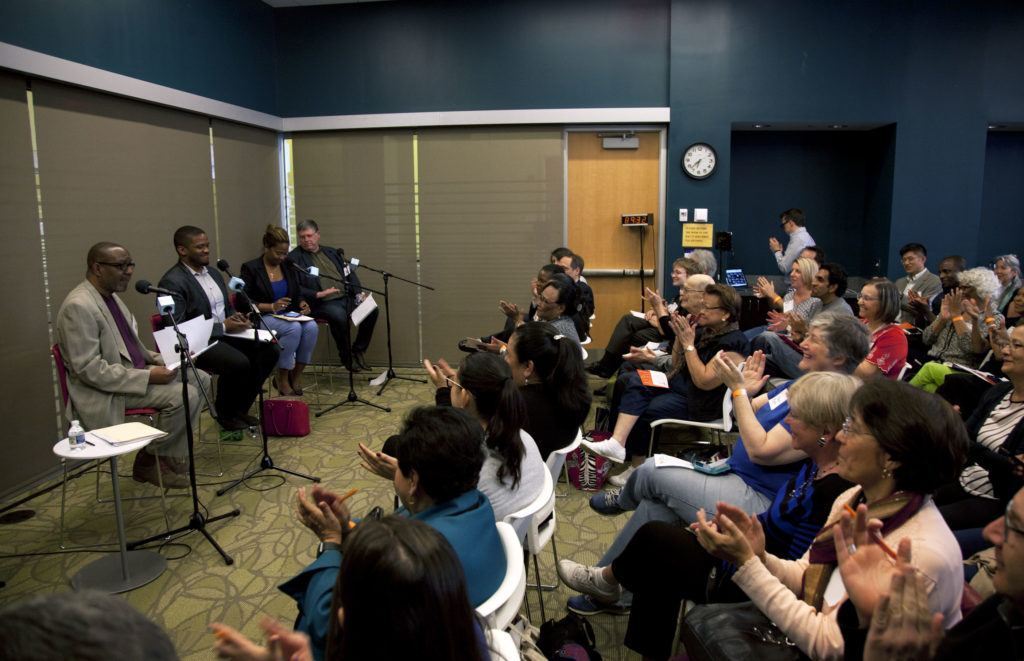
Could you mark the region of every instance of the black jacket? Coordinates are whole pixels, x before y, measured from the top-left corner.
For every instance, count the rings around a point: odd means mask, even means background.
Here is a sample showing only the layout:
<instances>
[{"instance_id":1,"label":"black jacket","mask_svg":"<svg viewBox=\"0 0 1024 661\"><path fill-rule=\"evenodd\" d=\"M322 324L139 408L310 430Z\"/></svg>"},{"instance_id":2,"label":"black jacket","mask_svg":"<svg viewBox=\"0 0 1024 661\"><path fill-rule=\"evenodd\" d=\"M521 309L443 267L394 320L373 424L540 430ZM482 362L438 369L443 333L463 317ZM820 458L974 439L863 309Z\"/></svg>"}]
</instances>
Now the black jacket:
<instances>
[{"instance_id":1,"label":"black jacket","mask_svg":"<svg viewBox=\"0 0 1024 661\"><path fill-rule=\"evenodd\" d=\"M199 284L190 268L179 261L165 273L159 282L160 287L176 292L180 296L175 296L174 320L178 323L202 315L207 319L213 315L207 294ZM220 290L224 300L224 317L231 317L235 311L229 293L219 272L208 268L208 272ZM216 339L222 336L224 332L223 324L215 324L210 339ZM169 320L165 320L165 324L170 324Z\"/></svg>"}]
</instances>

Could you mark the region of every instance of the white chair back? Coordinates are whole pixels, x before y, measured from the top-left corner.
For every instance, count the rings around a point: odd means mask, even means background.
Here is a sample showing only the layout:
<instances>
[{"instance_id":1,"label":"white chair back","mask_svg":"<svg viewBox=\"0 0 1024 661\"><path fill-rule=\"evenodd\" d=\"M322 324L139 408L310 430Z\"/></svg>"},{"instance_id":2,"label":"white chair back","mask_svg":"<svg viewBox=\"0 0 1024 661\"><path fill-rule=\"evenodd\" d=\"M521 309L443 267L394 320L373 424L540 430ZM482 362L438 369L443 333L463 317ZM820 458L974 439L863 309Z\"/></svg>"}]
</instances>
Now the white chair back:
<instances>
[{"instance_id":1,"label":"white chair back","mask_svg":"<svg viewBox=\"0 0 1024 661\"><path fill-rule=\"evenodd\" d=\"M506 571L505 576L495 593L474 610L487 621L489 627L504 630L512 621L518 613L525 596L526 584L526 569L522 553L522 546L518 536L512 526L504 522L497 522L496 526L501 539L506 558Z\"/></svg>"},{"instance_id":2,"label":"white chair back","mask_svg":"<svg viewBox=\"0 0 1024 661\"><path fill-rule=\"evenodd\" d=\"M575 439L568 445L562 448L552 451L545 462L549 469L553 481L557 482L558 476L562 469L566 461L567 455L579 447L583 438L582 430L578 429Z\"/></svg>"}]
</instances>

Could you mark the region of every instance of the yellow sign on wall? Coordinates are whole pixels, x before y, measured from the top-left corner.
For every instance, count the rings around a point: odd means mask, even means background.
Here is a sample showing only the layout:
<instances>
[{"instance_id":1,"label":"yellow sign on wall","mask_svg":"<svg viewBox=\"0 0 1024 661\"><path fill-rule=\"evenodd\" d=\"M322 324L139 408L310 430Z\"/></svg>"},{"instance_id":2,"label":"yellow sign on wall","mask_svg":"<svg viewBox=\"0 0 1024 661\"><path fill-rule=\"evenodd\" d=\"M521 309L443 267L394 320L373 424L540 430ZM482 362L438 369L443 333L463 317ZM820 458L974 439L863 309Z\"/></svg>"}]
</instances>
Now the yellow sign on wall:
<instances>
[{"instance_id":1,"label":"yellow sign on wall","mask_svg":"<svg viewBox=\"0 0 1024 661\"><path fill-rule=\"evenodd\" d=\"M714 244L714 227L713 223L699 222L701 223L691 222L689 223L684 223L682 229L682 246L688 248L712 248Z\"/></svg>"}]
</instances>

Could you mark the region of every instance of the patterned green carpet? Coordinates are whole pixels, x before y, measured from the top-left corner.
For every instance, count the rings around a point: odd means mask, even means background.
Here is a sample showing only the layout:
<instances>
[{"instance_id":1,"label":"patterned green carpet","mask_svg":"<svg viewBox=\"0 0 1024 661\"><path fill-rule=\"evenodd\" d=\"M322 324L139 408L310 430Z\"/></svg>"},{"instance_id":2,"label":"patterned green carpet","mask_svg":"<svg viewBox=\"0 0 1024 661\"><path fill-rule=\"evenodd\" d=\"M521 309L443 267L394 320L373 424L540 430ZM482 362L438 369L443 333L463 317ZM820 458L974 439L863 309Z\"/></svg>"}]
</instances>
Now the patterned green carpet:
<instances>
[{"instance_id":1,"label":"patterned green carpet","mask_svg":"<svg viewBox=\"0 0 1024 661\"><path fill-rule=\"evenodd\" d=\"M209 621L222 621L258 638L258 615L266 612L289 624L295 617L295 604L275 588L315 558L316 538L294 519L296 489L312 484L304 479L269 470L218 497L214 491L257 466L261 454L255 438L244 441L222 443L223 477L199 477L199 497L210 517L238 508L242 515L209 524L207 530L235 561L228 567L203 536L195 531L152 546L168 559L168 570L153 582L122 596L168 631L182 659L193 661L213 659L212 636L205 631ZM432 386L395 379L379 398L364 376L355 381L359 396L391 408L390 414L367 406L347 404L317 419L311 378L303 400L311 405L311 435L301 438L270 438L270 454L277 466L321 477L324 486L340 491L360 488L349 502L354 516L360 516L377 504L388 510L393 502L393 485L361 469L356 452L357 442L377 446L398 429L405 413L415 406L433 403ZM0 582L0 608L33 595L70 590L70 577L83 566L117 547L112 503L97 503L95 470L69 483L64 545L106 544L98 550L60 552L58 548L61 490L56 489L18 508L32 508L37 515L25 522L0 526ZM626 517L599 517L586 505L590 495L560 482L556 491L569 497L558 499L556 540L559 556L590 564L596 562ZM190 498L168 498L168 527L157 500L125 501L124 514L128 540L142 539L186 524L192 508ZM606 660L640 658L621 647L627 620L621 616L601 615L590 618L597 632L600 651ZM123 498L157 495L157 489L130 479L131 454L119 465ZM547 618L562 618L570 591L561 584L557 590L543 593ZM197 471L218 473L218 445L205 442L197 445ZM335 376L333 394L325 378L322 382L325 402L342 401L349 390L344 372ZM556 578L550 545L539 558L542 581L549 584ZM109 464L103 464L99 481L102 498L110 498ZM528 589L527 598L535 625L540 623L536 589ZM217 431L204 413L201 441L213 441ZM420 377L423 370L399 369L399 375Z\"/></svg>"}]
</instances>

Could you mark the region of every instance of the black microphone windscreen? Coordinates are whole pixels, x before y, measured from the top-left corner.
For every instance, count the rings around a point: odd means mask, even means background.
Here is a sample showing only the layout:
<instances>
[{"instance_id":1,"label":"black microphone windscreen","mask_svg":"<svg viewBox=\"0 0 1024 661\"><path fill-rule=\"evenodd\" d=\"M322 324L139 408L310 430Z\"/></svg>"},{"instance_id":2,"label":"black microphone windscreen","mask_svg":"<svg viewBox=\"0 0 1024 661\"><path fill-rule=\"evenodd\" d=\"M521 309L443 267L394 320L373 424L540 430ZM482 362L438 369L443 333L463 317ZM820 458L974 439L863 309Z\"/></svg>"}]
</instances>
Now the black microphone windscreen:
<instances>
[{"instance_id":1,"label":"black microphone windscreen","mask_svg":"<svg viewBox=\"0 0 1024 661\"><path fill-rule=\"evenodd\" d=\"M217 260L216 264L219 270L225 272L229 272L229 266L228 261L222 258Z\"/></svg>"},{"instance_id":2,"label":"black microphone windscreen","mask_svg":"<svg viewBox=\"0 0 1024 661\"><path fill-rule=\"evenodd\" d=\"M144 294L148 294L151 286L150 282L146 280L140 280L135 283L135 288L139 293Z\"/></svg>"}]
</instances>

